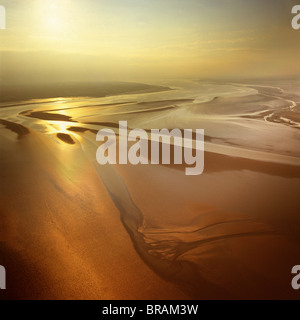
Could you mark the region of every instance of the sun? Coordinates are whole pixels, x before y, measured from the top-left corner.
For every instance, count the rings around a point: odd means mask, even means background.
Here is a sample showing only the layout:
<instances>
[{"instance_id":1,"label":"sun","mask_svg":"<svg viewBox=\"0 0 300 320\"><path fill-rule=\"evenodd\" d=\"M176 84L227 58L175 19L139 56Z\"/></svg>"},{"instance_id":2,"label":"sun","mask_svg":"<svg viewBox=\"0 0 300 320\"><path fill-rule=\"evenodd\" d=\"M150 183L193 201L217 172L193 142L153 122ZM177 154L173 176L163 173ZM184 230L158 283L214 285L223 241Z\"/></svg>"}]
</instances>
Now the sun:
<instances>
[{"instance_id":1,"label":"sun","mask_svg":"<svg viewBox=\"0 0 300 320\"><path fill-rule=\"evenodd\" d=\"M53 16L49 15L50 16L45 17L45 24L46 28L50 31L58 31L63 29L64 27L63 21L58 17L54 15Z\"/></svg>"},{"instance_id":2,"label":"sun","mask_svg":"<svg viewBox=\"0 0 300 320\"><path fill-rule=\"evenodd\" d=\"M41 4L42 8L41 7L42 11L41 18L43 22L44 28L47 33L54 34L60 33L65 31L67 25L68 19L67 14L66 16L67 11L63 1L51 0L52 1L47 0L43 0L45 1Z\"/></svg>"}]
</instances>

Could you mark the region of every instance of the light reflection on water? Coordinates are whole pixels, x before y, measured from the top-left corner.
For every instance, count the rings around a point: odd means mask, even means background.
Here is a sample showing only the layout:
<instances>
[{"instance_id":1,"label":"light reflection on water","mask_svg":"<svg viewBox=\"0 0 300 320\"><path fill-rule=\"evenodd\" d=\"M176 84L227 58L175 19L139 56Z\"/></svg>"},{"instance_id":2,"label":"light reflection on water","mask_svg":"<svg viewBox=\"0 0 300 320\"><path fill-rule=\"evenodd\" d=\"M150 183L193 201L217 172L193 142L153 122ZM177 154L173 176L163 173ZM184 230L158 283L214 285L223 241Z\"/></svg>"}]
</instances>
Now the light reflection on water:
<instances>
[{"instance_id":1,"label":"light reflection on water","mask_svg":"<svg viewBox=\"0 0 300 320\"><path fill-rule=\"evenodd\" d=\"M50 138L58 143L59 154L54 154L54 171L67 186L68 192L72 192L74 179L84 179L85 156L94 167L114 203L121 213L122 221L142 259L152 268L162 276L175 281L187 281L188 285L201 292L201 279L207 278L212 282L224 283L230 287L232 278L228 277L233 267L238 269L237 256L241 266L248 264L254 259L243 254L245 244L252 253L254 237L260 249L263 244L266 257L273 252L274 243L279 240L282 246L284 242L268 232L273 229L254 220L258 217L272 220L277 213L283 221L287 216L294 222L293 210L285 210L285 217L279 214L282 209L282 204L295 203L298 180L268 175L266 172L253 172L232 167L226 170L222 168L224 157L220 162L220 167L192 180L184 177L179 170L167 170L163 167L126 168L97 166L95 157L97 145L94 132L110 124L116 124L121 120L128 120L130 128L204 128L208 140L205 145L212 152L250 159L257 159L258 155L268 162L277 156L281 163L288 162L293 154L298 161L299 143L295 129L283 124L272 123L256 118L268 103L272 107L274 96L267 100L259 96L254 104L249 97L257 93L256 89L231 85L204 84L185 82L177 84L177 90L147 94L132 94L100 98L61 98L24 102L14 107L0 108L0 118L16 123L43 134L44 139ZM236 283L248 277L242 266L238 271L242 274L233 279ZM222 248L231 251L230 255L222 255ZM281 202L278 194L283 195L286 203ZM78 131L71 131L69 127L77 127ZM140 185L141 181L147 181L146 185ZM269 193L275 195L271 201ZM278 143L278 137L285 143ZM190 262L197 268L192 268ZM205 204L209 209L204 210ZM73 140L68 140L65 135Z\"/></svg>"}]
</instances>

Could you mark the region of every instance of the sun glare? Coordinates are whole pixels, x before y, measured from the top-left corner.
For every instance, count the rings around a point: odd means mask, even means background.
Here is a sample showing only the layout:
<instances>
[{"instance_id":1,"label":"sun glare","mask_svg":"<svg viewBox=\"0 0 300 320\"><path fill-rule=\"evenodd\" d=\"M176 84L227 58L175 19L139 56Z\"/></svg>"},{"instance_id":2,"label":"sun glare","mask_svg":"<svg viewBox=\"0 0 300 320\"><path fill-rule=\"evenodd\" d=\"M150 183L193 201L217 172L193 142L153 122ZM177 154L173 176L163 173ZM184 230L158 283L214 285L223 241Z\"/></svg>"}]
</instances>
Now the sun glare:
<instances>
[{"instance_id":1,"label":"sun glare","mask_svg":"<svg viewBox=\"0 0 300 320\"><path fill-rule=\"evenodd\" d=\"M60 33L65 31L66 29L68 18L67 20L66 11L64 5L64 1L57 1L53 0L55 1L46 1L41 5L43 6L42 11L42 19L44 27L48 34L49 33Z\"/></svg>"},{"instance_id":2,"label":"sun glare","mask_svg":"<svg viewBox=\"0 0 300 320\"><path fill-rule=\"evenodd\" d=\"M54 16L50 16L45 18L45 23L46 27L50 30L57 31L61 30L63 26L62 22L58 17Z\"/></svg>"}]
</instances>

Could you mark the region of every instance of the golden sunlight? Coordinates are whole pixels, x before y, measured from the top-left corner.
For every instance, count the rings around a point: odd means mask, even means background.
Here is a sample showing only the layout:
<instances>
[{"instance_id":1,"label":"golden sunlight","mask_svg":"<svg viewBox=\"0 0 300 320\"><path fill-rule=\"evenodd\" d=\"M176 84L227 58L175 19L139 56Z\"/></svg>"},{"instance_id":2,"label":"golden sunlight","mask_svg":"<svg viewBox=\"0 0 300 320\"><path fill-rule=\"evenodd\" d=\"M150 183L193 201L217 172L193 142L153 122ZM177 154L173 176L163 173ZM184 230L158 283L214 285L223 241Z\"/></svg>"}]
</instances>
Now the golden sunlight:
<instances>
[{"instance_id":1,"label":"golden sunlight","mask_svg":"<svg viewBox=\"0 0 300 320\"><path fill-rule=\"evenodd\" d=\"M41 12L42 25L43 25L46 32L49 33L58 33L66 31L67 26L68 22L67 12L65 4L65 2L63 1L51 0L53 1L47 0L49 1L44 1L40 3L41 8L40 12Z\"/></svg>"}]
</instances>

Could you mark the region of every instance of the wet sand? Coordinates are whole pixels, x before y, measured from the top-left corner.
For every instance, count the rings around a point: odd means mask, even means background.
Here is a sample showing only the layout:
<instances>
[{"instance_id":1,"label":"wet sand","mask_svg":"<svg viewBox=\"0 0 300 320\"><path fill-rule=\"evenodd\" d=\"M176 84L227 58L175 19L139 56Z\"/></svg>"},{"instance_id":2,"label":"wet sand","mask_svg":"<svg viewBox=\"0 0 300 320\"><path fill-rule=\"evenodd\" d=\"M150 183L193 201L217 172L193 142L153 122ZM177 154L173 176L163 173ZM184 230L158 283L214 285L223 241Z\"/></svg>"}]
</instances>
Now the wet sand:
<instances>
[{"instance_id":1,"label":"wet sand","mask_svg":"<svg viewBox=\"0 0 300 320\"><path fill-rule=\"evenodd\" d=\"M299 194L300 180L299 141L297 104L300 99L294 92L297 83L279 90L278 85L230 84L219 85L188 82L174 90L164 92L120 95L102 98L86 98L21 102L14 106L2 104L0 110L1 184L0 263L8 269L8 291L0 293L5 299L226 299L299 299L298 293L291 289L291 268L300 262ZM99 144L95 138L98 130L107 127L118 131L118 120L127 120L129 128L142 128L148 131L152 128L205 128L205 170L202 176L189 177L184 174L185 165L113 165L100 166L96 161L96 151ZM270 121L269 112L286 116L294 123Z\"/></svg>"},{"instance_id":2,"label":"wet sand","mask_svg":"<svg viewBox=\"0 0 300 320\"><path fill-rule=\"evenodd\" d=\"M6 266L8 289L1 292L1 298L16 299L107 299L186 298L186 296L173 286L160 278L139 259L125 230L120 222L119 214L94 170L83 154L79 153L78 146L65 144L59 145L36 133L32 132L18 143L14 144L2 137L1 142L1 168L6 170L1 172L1 224L0 243L1 263Z\"/></svg>"}]
</instances>

